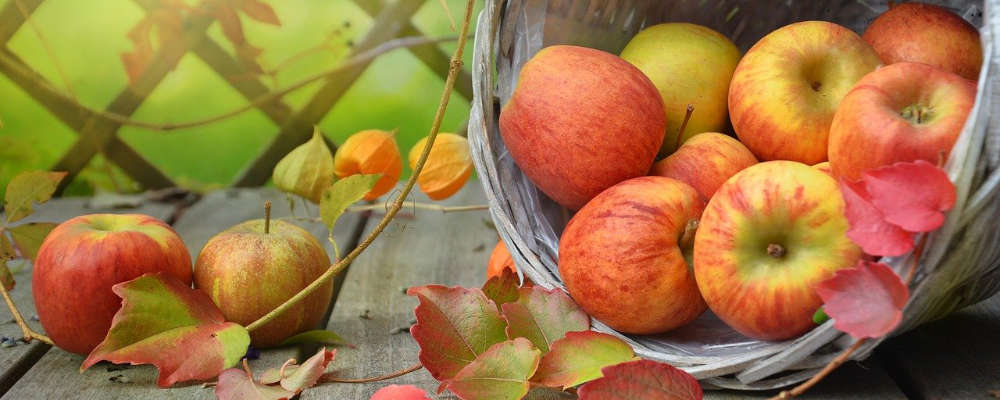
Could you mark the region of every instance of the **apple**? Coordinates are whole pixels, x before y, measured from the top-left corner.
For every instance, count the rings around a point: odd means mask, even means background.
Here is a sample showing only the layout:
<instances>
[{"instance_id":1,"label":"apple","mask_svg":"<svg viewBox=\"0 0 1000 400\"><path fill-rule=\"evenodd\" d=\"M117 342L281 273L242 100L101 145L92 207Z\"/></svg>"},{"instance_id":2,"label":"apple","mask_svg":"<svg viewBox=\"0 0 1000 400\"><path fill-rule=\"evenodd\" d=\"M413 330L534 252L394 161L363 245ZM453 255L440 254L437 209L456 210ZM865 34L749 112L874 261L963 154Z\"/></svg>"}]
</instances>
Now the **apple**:
<instances>
[{"instance_id":1,"label":"apple","mask_svg":"<svg viewBox=\"0 0 1000 400\"><path fill-rule=\"evenodd\" d=\"M813 327L812 316L823 303L812 287L840 269L854 267L862 252L846 235L848 225L838 184L833 178L815 168L793 161L771 161L757 164L741 171L726 182L709 202L702 216L694 241L694 274L701 293L709 308L730 327L749 337L766 340L783 340L802 334Z\"/></svg>"},{"instance_id":2,"label":"apple","mask_svg":"<svg viewBox=\"0 0 1000 400\"><path fill-rule=\"evenodd\" d=\"M812 165L826 160L828 135L831 121L840 101L860 78L880 65L879 57L858 35L846 28L832 23L820 21L807 21L788 25L770 33L755 44L741 60L734 73L729 92L729 111L737 137L761 160L792 160Z\"/></svg>"},{"instance_id":3,"label":"apple","mask_svg":"<svg viewBox=\"0 0 1000 400\"><path fill-rule=\"evenodd\" d=\"M121 299L110 290L116 284L137 278L147 273L165 272L188 284L192 281L191 260L183 241L168 225L151 216L135 214L93 214L75 217L64 222L52 230L42 243L35 262L32 277L33 293L36 309L42 326L55 345L70 352L85 355L103 341L121 304Z\"/></svg>"},{"instance_id":4,"label":"apple","mask_svg":"<svg viewBox=\"0 0 1000 400\"><path fill-rule=\"evenodd\" d=\"M956 74L973 81L977 80L983 60L983 54L978 29L957 15L946 9L938 6L913 2L893 5L890 1L890 9L875 19L863 33L863 39L871 45L886 65L905 61L925 63Z\"/></svg>"},{"instance_id":5,"label":"apple","mask_svg":"<svg viewBox=\"0 0 1000 400\"><path fill-rule=\"evenodd\" d=\"M560 239L558 269L569 294L588 314L620 332L634 334L650 334L663 332L687 324L703 312L706 306L700 295L688 261L698 218L705 205L694 188L678 180L656 176L645 176L624 181L601 193L575 214L566 227Z\"/></svg>"},{"instance_id":6,"label":"apple","mask_svg":"<svg viewBox=\"0 0 1000 400\"><path fill-rule=\"evenodd\" d=\"M667 127L660 154L665 155L672 153L680 143L701 132L717 132L726 128L728 121L727 99L730 80L740 58L740 51L727 37L707 27L688 23L663 23L644 29L631 39L622 52L621 57L639 68L656 86L663 100ZM682 138L678 138L688 105L692 105L694 110L684 130Z\"/></svg>"},{"instance_id":7,"label":"apple","mask_svg":"<svg viewBox=\"0 0 1000 400\"><path fill-rule=\"evenodd\" d=\"M974 82L951 73L922 63L901 62L881 68L865 76L843 100L831 126L829 157L834 177L858 180L864 171L897 162L923 160L936 164L947 156L956 141L975 102L976 88Z\"/></svg>"},{"instance_id":8,"label":"apple","mask_svg":"<svg viewBox=\"0 0 1000 400\"><path fill-rule=\"evenodd\" d=\"M499 121L501 135L514 161L531 181L552 200L575 211L603 190L627 179L644 175L648 172L662 143L665 130L664 106L656 87L640 70L615 55L590 48L560 45L544 48L526 63L520 72L517 85L512 96L500 112Z\"/></svg>"},{"instance_id":9,"label":"apple","mask_svg":"<svg viewBox=\"0 0 1000 400\"><path fill-rule=\"evenodd\" d=\"M831 166L829 161L824 161L826 162L819 163L812 166L814 168L827 174L832 176L833 172L832 171Z\"/></svg>"},{"instance_id":10,"label":"apple","mask_svg":"<svg viewBox=\"0 0 1000 400\"><path fill-rule=\"evenodd\" d=\"M652 174L676 179L688 184L697 190L703 201L708 201L722 184L733 175L742 170L757 163L757 159L745 146L736 139L720 133L706 132L694 136L687 140L676 152L654 164Z\"/></svg>"},{"instance_id":11,"label":"apple","mask_svg":"<svg viewBox=\"0 0 1000 400\"><path fill-rule=\"evenodd\" d=\"M197 257L194 275L195 286L209 295L228 320L244 325L251 323L283 303L312 282L330 267L330 262L326 252L313 236L303 229L282 220L257 219L238 224L212 237ZM332 297L333 284L331 280L283 314L251 333L251 342L256 347L270 347L280 344L284 339L306 330L315 329L325 315Z\"/></svg>"}]
</instances>

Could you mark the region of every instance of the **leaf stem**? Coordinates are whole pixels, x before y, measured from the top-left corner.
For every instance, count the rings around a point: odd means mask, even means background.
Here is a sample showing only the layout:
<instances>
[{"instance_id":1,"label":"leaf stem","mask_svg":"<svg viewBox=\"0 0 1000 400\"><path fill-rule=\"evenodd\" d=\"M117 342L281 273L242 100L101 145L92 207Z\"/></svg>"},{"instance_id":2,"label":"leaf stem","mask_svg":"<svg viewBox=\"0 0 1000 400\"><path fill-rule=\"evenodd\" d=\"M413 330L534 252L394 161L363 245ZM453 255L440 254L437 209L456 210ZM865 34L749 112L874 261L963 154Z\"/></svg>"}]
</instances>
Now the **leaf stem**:
<instances>
[{"instance_id":1,"label":"leaf stem","mask_svg":"<svg viewBox=\"0 0 1000 400\"><path fill-rule=\"evenodd\" d=\"M412 173L400 193L384 216L364 240L359 243L355 248L307 286L273 310L246 326L247 330L252 332L274 319L304 299L344 269L366 249L367 249L388 225L402 207L406 198L416 183L417 178L422 170L438 133L459 72L462 67L462 56L468 34L469 25L473 11L474 0L467 0L466 10L456 49L450 61L449 70L440 102L427 138L427 143L424 147Z\"/></svg>"},{"instance_id":2,"label":"leaf stem","mask_svg":"<svg viewBox=\"0 0 1000 400\"><path fill-rule=\"evenodd\" d=\"M15 320L22 332L25 341L38 340L49 345L53 345L52 339L42 334L35 332L27 325L12 299L8 291L4 285L0 284L0 293L3 297ZM6 262L7 260L3 258L0 258L0 262Z\"/></svg>"},{"instance_id":3,"label":"leaf stem","mask_svg":"<svg viewBox=\"0 0 1000 400\"><path fill-rule=\"evenodd\" d=\"M322 382L351 383L363 383L376 382L390 379L408 374L423 368L422 364L418 363L402 370L401 370L384 375L369 378L351 379L334 377L330 374L324 374L321 379Z\"/></svg>"}]
</instances>

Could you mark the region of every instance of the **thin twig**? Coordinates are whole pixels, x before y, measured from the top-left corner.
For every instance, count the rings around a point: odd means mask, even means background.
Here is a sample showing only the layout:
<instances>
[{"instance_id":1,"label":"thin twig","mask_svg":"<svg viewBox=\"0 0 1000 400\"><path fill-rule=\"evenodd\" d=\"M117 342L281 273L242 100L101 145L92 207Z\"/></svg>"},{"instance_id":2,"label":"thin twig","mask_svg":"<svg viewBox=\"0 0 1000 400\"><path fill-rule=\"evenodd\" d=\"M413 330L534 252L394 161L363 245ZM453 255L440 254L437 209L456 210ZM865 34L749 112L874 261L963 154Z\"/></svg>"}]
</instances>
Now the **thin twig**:
<instances>
[{"instance_id":1,"label":"thin twig","mask_svg":"<svg viewBox=\"0 0 1000 400\"><path fill-rule=\"evenodd\" d=\"M488 205L447 206L430 203L423 203L412 201L406 201L402 204L404 208L421 209L439 211L443 213L456 212L473 211L488 210ZM348 207L347 212L358 212L389 209L388 208L392 206L390 202L385 204L374 204Z\"/></svg>"},{"instance_id":2,"label":"thin twig","mask_svg":"<svg viewBox=\"0 0 1000 400\"><path fill-rule=\"evenodd\" d=\"M394 378L414 372L422 368L422 365L419 363L405 369L388 374L380 376L368 378L355 379L339 378L335 377L330 374L326 374L321 377L321 382L352 383L365 383L382 381Z\"/></svg>"},{"instance_id":3,"label":"thin twig","mask_svg":"<svg viewBox=\"0 0 1000 400\"><path fill-rule=\"evenodd\" d=\"M0 291L8 307L13 315L16 322L20 328L26 342L36 339L46 344L53 345L52 339L42 334L35 332L27 325L12 299L8 291L4 285L0 284ZM0 261L6 262L6 259L0 258Z\"/></svg>"},{"instance_id":4,"label":"thin twig","mask_svg":"<svg viewBox=\"0 0 1000 400\"><path fill-rule=\"evenodd\" d=\"M450 61L449 70L440 102L427 138L427 143L424 147L410 177L404 186L399 195L383 217L364 240L359 243L354 249L298 293L274 309L247 326L248 331L253 331L274 319L301 301L342 271L369 246L384 230L403 206L404 200L409 194L425 164L438 133L459 72L462 67L462 56L468 34L468 30L473 10L474 0L467 0L466 10L456 49Z\"/></svg>"}]
</instances>

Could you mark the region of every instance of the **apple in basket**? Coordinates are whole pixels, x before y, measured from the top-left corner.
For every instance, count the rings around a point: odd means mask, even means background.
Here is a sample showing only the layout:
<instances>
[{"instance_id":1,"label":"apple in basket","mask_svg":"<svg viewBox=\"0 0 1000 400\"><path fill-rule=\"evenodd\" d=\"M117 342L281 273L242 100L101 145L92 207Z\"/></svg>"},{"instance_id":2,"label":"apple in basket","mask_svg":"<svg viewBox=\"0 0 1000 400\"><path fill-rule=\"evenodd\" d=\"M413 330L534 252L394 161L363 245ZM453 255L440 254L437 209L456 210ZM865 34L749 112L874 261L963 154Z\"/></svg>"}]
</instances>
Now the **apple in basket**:
<instances>
[{"instance_id":1,"label":"apple in basket","mask_svg":"<svg viewBox=\"0 0 1000 400\"><path fill-rule=\"evenodd\" d=\"M904 61L925 63L959 75L969 80L977 80L983 59L983 55L978 30L972 25L957 15L946 9L938 6L913 2L893 5L890 1L890 9L874 20L868 27L862 36L874 49L886 65Z\"/></svg>"},{"instance_id":2,"label":"apple in basket","mask_svg":"<svg viewBox=\"0 0 1000 400\"><path fill-rule=\"evenodd\" d=\"M812 316L823 303L812 287L830 277L837 269L853 267L861 255L859 248L845 236L849 224L844 214L844 202L839 193L838 183L826 173L804 164L790 161L771 161L757 164L741 171L722 185L706 206L695 237L693 257L695 277L703 298L715 314L735 330L750 337L767 340L783 340L802 334L814 326Z\"/></svg>"},{"instance_id":3,"label":"apple in basket","mask_svg":"<svg viewBox=\"0 0 1000 400\"><path fill-rule=\"evenodd\" d=\"M219 307L226 319L244 325L249 324L275 308L307 286L329 268L330 262L324 249L310 233L290 223L280 220L257 219L238 224L212 237L198 255L195 267L195 286L207 293ZM290 336L317 327L327 311L332 295L333 283L329 281L302 301L272 321L251 333L252 344L257 347L269 347L277 345Z\"/></svg>"},{"instance_id":4,"label":"apple in basket","mask_svg":"<svg viewBox=\"0 0 1000 400\"><path fill-rule=\"evenodd\" d=\"M594 49L572 46L552 46L543 49L523 66L513 95L501 111L499 121L501 135L513 159L529 179L551 199L570 209L578 209L603 190L627 179L647 174L663 141L665 122L662 100L655 86L640 70L615 55Z\"/></svg>"},{"instance_id":5,"label":"apple in basket","mask_svg":"<svg viewBox=\"0 0 1000 400\"><path fill-rule=\"evenodd\" d=\"M757 163L757 159L744 145L734 138L719 133L708 132L694 135L689 139L674 153L655 164L651 174L673 178L689 184L697 190L703 200L707 202L721 185L734 174L748 167Z\"/></svg>"},{"instance_id":6,"label":"apple in basket","mask_svg":"<svg viewBox=\"0 0 1000 400\"><path fill-rule=\"evenodd\" d=\"M706 306L699 293L689 263L694 230L704 205L695 189L680 181L658 176L649 176L627 180L601 193L575 214L566 227L560 239L558 268L570 296L590 315L621 332L636 334L649 334L663 332L688 323L702 313Z\"/></svg>"},{"instance_id":7,"label":"apple in basket","mask_svg":"<svg viewBox=\"0 0 1000 400\"><path fill-rule=\"evenodd\" d=\"M975 101L976 89L974 82L946 71L921 63L901 62L881 68L865 76L843 100L831 125L829 159L834 176L852 180L859 179L864 171L896 162L922 160L937 164L942 156L947 156L957 139Z\"/></svg>"},{"instance_id":8,"label":"apple in basket","mask_svg":"<svg viewBox=\"0 0 1000 400\"><path fill-rule=\"evenodd\" d=\"M147 273L165 272L188 284L192 282L191 259L182 240L168 225L151 216L136 214L95 214L75 217L60 224L45 238L37 256L33 271L32 290L38 315L45 332L59 348L75 353L86 354L103 341L121 304L121 300L110 288L116 284L137 278Z\"/></svg>"},{"instance_id":9,"label":"apple in basket","mask_svg":"<svg viewBox=\"0 0 1000 400\"><path fill-rule=\"evenodd\" d=\"M881 63L875 51L855 33L844 27L832 23L819 21L807 21L787 25L772 32L756 43L745 55L734 72L729 93L729 111L737 137L761 160L792 160L812 165L826 160L829 128L838 104L860 78L877 67Z\"/></svg>"}]
</instances>

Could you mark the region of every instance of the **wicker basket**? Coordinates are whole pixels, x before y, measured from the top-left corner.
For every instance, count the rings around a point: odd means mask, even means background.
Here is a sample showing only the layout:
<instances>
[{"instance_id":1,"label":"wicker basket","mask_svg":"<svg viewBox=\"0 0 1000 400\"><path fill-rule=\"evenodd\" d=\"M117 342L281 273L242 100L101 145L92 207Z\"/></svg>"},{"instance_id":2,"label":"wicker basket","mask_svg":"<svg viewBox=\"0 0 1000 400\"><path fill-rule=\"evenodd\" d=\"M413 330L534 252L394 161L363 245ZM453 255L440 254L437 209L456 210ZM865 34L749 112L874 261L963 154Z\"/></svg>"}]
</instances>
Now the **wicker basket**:
<instances>
[{"instance_id":1,"label":"wicker basket","mask_svg":"<svg viewBox=\"0 0 1000 400\"><path fill-rule=\"evenodd\" d=\"M474 95L468 132L473 156L497 228L521 271L540 286L564 288L557 270L558 237L570 214L538 191L519 170L507 152L499 134L498 112L511 95L520 67L543 46L555 44L578 44L617 53L644 26L667 21L683 21L703 24L726 34L744 51L765 34L792 21L829 20L861 32L872 19L887 8L886 0L829 0L719 0L710 2L689 0L489 0L478 19L473 63ZM904 318L896 334L989 297L1000 288L1000 201L997 194L1000 178L1000 113L990 114L1000 103L1000 47L996 39L1000 31L1000 0L970 1L930 1L949 8L981 28L985 59L978 84L978 98L945 168L958 189L958 200L945 225L932 235L911 288L911 299L904 311ZM767 343L742 337L707 312L693 324L660 336L623 336L595 320L592 329L618 335L631 344L639 356L676 365L696 376L706 388L761 390L786 386L807 379L854 341L827 322L795 340ZM880 339L866 342L853 357L862 360L880 343ZM889 262L899 273L909 256L903 256Z\"/></svg>"}]
</instances>

